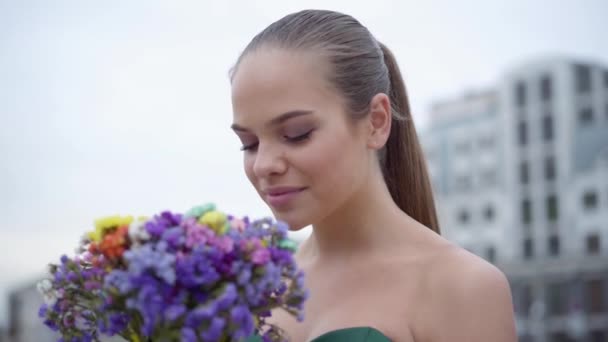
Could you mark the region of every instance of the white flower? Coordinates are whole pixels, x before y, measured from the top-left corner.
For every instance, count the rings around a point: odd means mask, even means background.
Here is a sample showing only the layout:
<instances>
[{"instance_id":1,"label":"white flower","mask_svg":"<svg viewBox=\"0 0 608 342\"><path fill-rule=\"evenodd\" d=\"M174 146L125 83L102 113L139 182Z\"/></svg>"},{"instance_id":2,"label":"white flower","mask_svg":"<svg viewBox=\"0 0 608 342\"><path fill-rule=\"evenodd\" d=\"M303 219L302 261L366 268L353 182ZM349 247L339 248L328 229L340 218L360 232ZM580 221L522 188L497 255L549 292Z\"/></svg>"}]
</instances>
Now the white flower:
<instances>
[{"instance_id":1,"label":"white flower","mask_svg":"<svg viewBox=\"0 0 608 342\"><path fill-rule=\"evenodd\" d=\"M136 244L140 242L141 241L145 241L151 238L148 232L146 231L145 226L145 221L143 220L134 220L129 226L129 228L128 233L131 240L132 241Z\"/></svg>"},{"instance_id":2,"label":"white flower","mask_svg":"<svg viewBox=\"0 0 608 342\"><path fill-rule=\"evenodd\" d=\"M44 279L37 284L37 288L40 293L42 294L44 302L48 305L51 306L55 304L57 300L57 293L53 288L51 281L48 279Z\"/></svg>"},{"instance_id":3,"label":"white flower","mask_svg":"<svg viewBox=\"0 0 608 342\"><path fill-rule=\"evenodd\" d=\"M37 287L38 291L42 294L44 294L51 290L52 290L52 284L50 280L49 279L45 279L37 283Z\"/></svg>"}]
</instances>

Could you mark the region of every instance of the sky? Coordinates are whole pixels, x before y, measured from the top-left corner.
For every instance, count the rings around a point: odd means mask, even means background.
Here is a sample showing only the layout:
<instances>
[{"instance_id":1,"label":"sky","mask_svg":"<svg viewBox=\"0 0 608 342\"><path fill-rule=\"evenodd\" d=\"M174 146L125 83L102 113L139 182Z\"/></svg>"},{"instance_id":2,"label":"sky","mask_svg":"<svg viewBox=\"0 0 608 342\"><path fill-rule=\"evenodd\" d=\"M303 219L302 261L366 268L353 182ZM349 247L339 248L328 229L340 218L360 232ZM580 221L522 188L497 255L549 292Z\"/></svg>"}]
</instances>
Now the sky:
<instances>
[{"instance_id":1,"label":"sky","mask_svg":"<svg viewBox=\"0 0 608 342\"><path fill-rule=\"evenodd\" d=\"M249 40L264 27L288 13L307 8L321 8L341 11L355 16L395 53L406 81L416 123L423 129L431 103L492 86L506 71L532 59L555 56L586 60L608 65L608 45L605 41L608 30L608 2L603 0L560 1L539 0L481 1L269 1L64 1L0 1L0 326L6 323L6 293L39 277L47 264L65 253L72 253L82 233L90 229L94 218L114 214L146 215L166 209L183 211L199 203L214 202L224 211L254 217L271 215L244 176L240 143L229 127L232 120L228 71Z\"/></svg>"}]
</instances>

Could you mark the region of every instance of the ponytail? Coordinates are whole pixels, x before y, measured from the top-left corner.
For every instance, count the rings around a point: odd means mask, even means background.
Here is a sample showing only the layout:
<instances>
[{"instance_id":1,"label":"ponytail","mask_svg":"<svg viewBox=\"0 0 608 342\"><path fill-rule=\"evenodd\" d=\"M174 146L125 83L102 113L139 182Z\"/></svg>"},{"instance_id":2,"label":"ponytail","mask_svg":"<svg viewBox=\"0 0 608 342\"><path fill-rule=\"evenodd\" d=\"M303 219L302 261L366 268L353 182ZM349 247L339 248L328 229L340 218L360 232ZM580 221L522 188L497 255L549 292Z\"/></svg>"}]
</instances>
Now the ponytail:
<instances>
[{"instance_id":1,"label":"ponytail","mask_svg":"<svg viewBox=\"0 0 608 342\"><path fill-rule=\"evenodd\" d=\"M390 81L390 91L389 96L393 112L393 118L390 135L386 144L383 159L383 167L384 177L391 195L393 199L400 209L435 232L440 234L440 230L427 167L411 115L406 89L397 63L393 54L384 44L379 43L384 55L384 61L388 69Z\"/></svg>"}]
</instances>

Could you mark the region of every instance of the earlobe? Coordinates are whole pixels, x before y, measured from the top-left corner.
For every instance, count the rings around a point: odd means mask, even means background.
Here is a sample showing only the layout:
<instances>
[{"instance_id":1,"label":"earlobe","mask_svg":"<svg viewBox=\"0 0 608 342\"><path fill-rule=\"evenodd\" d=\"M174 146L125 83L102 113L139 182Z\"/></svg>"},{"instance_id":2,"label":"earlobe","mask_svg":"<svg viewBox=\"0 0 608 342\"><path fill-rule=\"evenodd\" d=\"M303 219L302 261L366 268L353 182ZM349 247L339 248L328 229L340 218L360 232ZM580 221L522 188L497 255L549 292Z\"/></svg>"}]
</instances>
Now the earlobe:
<instances>
[{"instance_id":1,"label":"earlobe","mask_svg":"<svg viewBox=\"0 0 608 342\"><path fill-rule=\"evenodd\" d=\"M381 149L385 145L390 133L392 114L389 97L386 94L380 93L374 96L370 102L370 109L369 122L370 130L368 140L368 147L374 149Z\"/></svg>"}]
</instances>

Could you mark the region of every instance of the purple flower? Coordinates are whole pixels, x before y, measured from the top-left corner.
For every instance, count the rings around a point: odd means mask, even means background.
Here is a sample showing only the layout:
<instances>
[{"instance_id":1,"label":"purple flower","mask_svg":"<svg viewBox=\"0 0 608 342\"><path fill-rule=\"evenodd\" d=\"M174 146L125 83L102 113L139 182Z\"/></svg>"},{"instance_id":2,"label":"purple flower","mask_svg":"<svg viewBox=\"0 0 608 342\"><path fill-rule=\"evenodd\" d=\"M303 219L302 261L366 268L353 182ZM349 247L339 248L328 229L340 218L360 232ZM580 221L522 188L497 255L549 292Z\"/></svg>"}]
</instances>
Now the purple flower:
<instances>
[{"instance_id":1,"label":"purple flower","mask_svg":"<svg viewBox=\"0 0 608 342\"><path fill-rule=\"evenodd\" d=\"M164 313L165 317L166 320L170 321L174 321L181 317L186 311L186 307L184 305L178 304L174 304L167 308Z\"/></svg>"},{"instance_id":2,"label":"purple flower","mask_svg":"<svg viewBox=\"0 0 608 342\"><path fill-rule=\"evenodd\" d=\"M283 239L287 238L287 235L289 228L288 224L282 221L277 221L275 227L276 230L275 233L279 238L279 239Z\"/></svg>"},{"instance_id":3,"label":"purple flower","mask_svg":"<svg viewBox=\"0 0 608 342\"><path fill-rule=\"evenodd\" d=\"M236 331L234 332L233 339L245 338L252 335L254 331L254 324L253 317L251 313L247 307L241 305L233 308L230 312L230 317L232 324L236 327Z\"/></svg>"},{"instance_id":4,"label":"purple flower","mask_svg":"<svg viewBox=\"0 0 608 342\"><path fill-rule=\"evenodd\" d=\"M165 230L162 234L161 239L167 242L168 245L173 249L177 249L185 243L186 239L184 233L183 228L179 226L176 226Z\"/></svg>"},{"instance_id":5,"label":"purple flower","mask_svg":"<svg viewBox=\"0 0 608 342\"><path fill-rule=\"evenodd\" d=\"M114 270L106 276L105 281L105 287L113 287L117 289L120 293L125 294L130 291L133 287L128 273L124 271L120 270Z\"/></svg>"},{"instance_id":6,"label":"purple flower","mask_svg":"<svg viewBox=\"0 0 608 342\"><path fill-rule=\"evenodd\" d=\"M146 231L152 236L157 238L161 236L166 229L177 226L181 223L182 219L182 214L174 214L168 211L166 211L161 213L161 215L156 215L153 219L146 222L145 227Z\"/></svg>"},{"instance_id":7,"label":"purple flower","mask_svg":"<svg viewBox=\"0 0 608 342\"><path fill-rule=\"evenodd\" d=\"M189 327L185 327L181 329L181 341L190 342L198 342L198 339L195 330Z\"/></svg>"},{"instance_id":8,"label":"purple flower","mask_svg":"<svg viewBox=\"0 0 608 342\"><path fill-rule=\"evenodd\" d=\"M259 265L263 265L267 263L270 259L270 252L265 248L257 248L251 255L251 259L254 264Z\"/></svg>"},{"instance_id":9,"label":"purple flower","mask_svg":"<svg viewBox=\"0 0 608 342\"><path fill-rule=\"evenodd\" d=\"M127 315L123 313L114 313L109 316L109 327L108 332L110 335L114 335L119 333L123 331L127 326L129 320Z\"/></svg>"},{"instance_id":10,"label":"purple flower","mask_svg":"<svg viewBox=\"0 0 608 342\"><path fill-rule=\"evenodd\" d=\"M101 283L97 281L93 280L89 280L84 283L84 288L89 291L96 290L101 288Z\"/></svg>"},{"instance_id":11,"label":"purple flower","mask_svg":"<svg viewBox=\"0 0 608 342\"><path fill-rule=\"evenodd\" d=\"M200 224L193 218L187 218L182 224L186 231L186 239L185 243L186 247L191 248L202 245L207 244L210 239L214 236L214 232L206 227Z\"/></svg>"},{"instance_id":12,"label":"purple flower","mask_svg":"<svg viewBox=\"0 0 608 342\"><path fill-rule=\"evenodd\" d=\"M180 283L187 287L191 287L211 285L220 279L220 275L215 269L211 260L207 256L210 254L199 248L193 251L190 256L188 256L176 261L175 270Z\"/></svg>"},{"instance_id":13,"label":"purple flower","mask_svg":"<svg viewBox=\"0 0 608 342\"><path fill-rule=\"evenodd\" d=\"M164 241L160 241L155 246L152 244L147 244L139 248L125 252L124 257L129 262L129 274L136 276L140 275L147 271L150 271L157 276L161 278L168 284L174 284L176 279L174 267L176 257L173 254L166 252L167 245Z\"/></svg>"},{"instance_id":14,"label":"purple flower","mask_svg":"<svg viewBox=\"0 0 608 342\"><path fill-rule=\"evenodd\" d=\"M71 271L67 274L67 280L71 282L75 282L78 278L78 276L75 272Z\"/></svg>"},{"instance_id":15,"label":"purple flower","mask_svg":"<svg viewBox=\"0 0 608 342\"><path fill-rule=\"evenodd\" d=\"M41 318L46 316L48 309L48 305L46 304L42 304L40 307L38 312L38 316L41 317Z\"/></svg>"},{"instance_id":16,"label":"purple flower","mask_svg":"<svg viewBox=\"0 0 608 342\"><path fill-rule=\"evenodd\" d=\"M214 317L211 322L207 330L202 332L201 335L203 341L219 341L222 335L225 324L225 319L218 317Z\"/></svg>"},{"instance_id":17,"label":"purple flower","mask_svg":"<svg viewBox=\"0 0 608 342\"><path fill-rule=\"evenodd\" d=\"M152 236L158 237L162 234L166 227L160 223L155 221L149 221L145 223L145 228L148 233Z\"/></svg>"},{"instance_id":18,"label":"purple flower","mask_svg":"<svg viewBox=\"0 0 608 342\"><path fill-rule=\"evenodd\" d=\"M240 285L244 285L248 283L250 281L251 277L251 268L249 267L244 267L239 270L237 277L237 283Z\"/></svg>"},{"instance_id":19,"label":"purple flower","mask_svg":"<svg viewBox=\"0 0 608 342\"><path fill-rule=\"evenodd\" d=\"M222 294L216 301L218 310L223 311L229 309L238 298L237 290L235 285L231 283L228 283L225 288Z\"/></svg>"},{"instance_id":20,"label":"purple flower","mask_svg":"<svg viewBox=\"0 0 608 342\"><path fill-rule=\"evenodd\" d=\"M182 220L183 215L181 214L174 214L169 211L165 211L161 213L161 215L160 220L164 221L166 226L176 226L180 224Z\"/></svg>"},{"instance_id":21,"label":"purple flower","mask_svg":"<svg viewBox=\"0 0 608 342\"><path fill-rule=\"evenodd\" d=\"M217 315L217 309L214 303L211 303L205 306L200 306L190 311L186 318L185 323L188 327L197 328L203 321L208 320Z\"/></svg>"},{"instance_id":22,"label":"purple flower","mask_svg":"<svg viewBox=\"0 0 608 342\"><path fill-rule=\"evenodd\" d=\"M160 316L164 308L164 301L162 295L157 290L163 286L163 284L149 278L149 280L140 290L137 296L136 307L143 317L143 321L142 333L146 336L151 336L154 330L161 318Z\"/></svg>"},{"instance_id":23,"label":"purple flower","mask_svg":"<svg viewBox=\"0 0 608 342\"><path fill-rule=\"evenodd\" d=\"M234 240L227 236L220 236L212 240L213 245L217 247L224 253L229 253L233 250L234 246Z\"/></svg>"}]
</instances>

